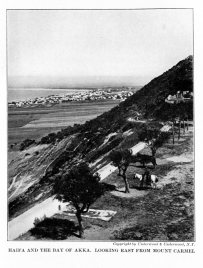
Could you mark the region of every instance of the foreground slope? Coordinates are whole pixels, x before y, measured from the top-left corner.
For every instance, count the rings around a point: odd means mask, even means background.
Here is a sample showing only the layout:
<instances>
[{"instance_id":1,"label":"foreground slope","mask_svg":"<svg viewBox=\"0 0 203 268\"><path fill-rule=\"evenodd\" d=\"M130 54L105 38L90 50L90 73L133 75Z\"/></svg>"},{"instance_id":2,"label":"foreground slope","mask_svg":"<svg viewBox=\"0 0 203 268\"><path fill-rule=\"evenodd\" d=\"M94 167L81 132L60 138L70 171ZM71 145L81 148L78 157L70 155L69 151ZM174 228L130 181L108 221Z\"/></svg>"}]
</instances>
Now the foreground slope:
<instances>
[{"instance_id":1,"label":"foreground slope","mask_svg":"<svg viewBox=\"0 0 203 268\"><path fill-rule=\"evenodd\" d=\"M154 169L149 171L159 176L159 181L156 190L147 188L139 190L139 181L134 179L134 173L142 173L143 169L139 165L135 167L131 166L127 171L130 187L130 195L123 192L124 187L122 178L118 177L116 171L103 181L116 187L116 190L107 192L93 204L92 209L101 210L109 210L117 212L115 216L112 217L110 221L102 221L101 219L83 218L85 230L85 240L134 240L163 241L167 242L176 241L194 241L194 174L193 170L194 166L193 155L193 128L191 127L183 135L182 131L180 140L175 139L175 144L172 143L172 139L167 142L163 147L158 150L157 157L158 166ZM48 219L18 238L18 240L81 240L77 236L77 219L64 213L57 213L57 207L54 216Z\"/></svg>"},{"instance_id":2,"label":"foreground slope","mask_svg":"<svg viewBox=\"0 0 203 268\"><path fill-rule=\"evenodd\" d=\"M38 144L30 147L19 153L13 158L9 164L9 185L13 185L9 189L9 212L10 218L15 217L35 204L47 198L52 195L52 183L56 177L65 173L75 164L79 161L84 160L90 164L95 171L109 162L108 153L115 148L129 148L139 142L137 131L143 127L143 122L147 119L156 119L167 120L179 113L186 112L190 120L193 116L193 103L184 103L180 105L171 105L164 102L165 98L170 94L174 94L180 90L187 90L192 91L192 83L193 71L192 56L190 56L160 76L154 79L140 90L123 102L108 112L101 115L95 119L89 121L82 125L77 125L63 129L56 134L53 133L41 139ZM142 122L129 122L128 119L136 117L138 114ZM158 122L147 121L148 123L159 127L163 126Z\"/></svg>"}]
</instances>

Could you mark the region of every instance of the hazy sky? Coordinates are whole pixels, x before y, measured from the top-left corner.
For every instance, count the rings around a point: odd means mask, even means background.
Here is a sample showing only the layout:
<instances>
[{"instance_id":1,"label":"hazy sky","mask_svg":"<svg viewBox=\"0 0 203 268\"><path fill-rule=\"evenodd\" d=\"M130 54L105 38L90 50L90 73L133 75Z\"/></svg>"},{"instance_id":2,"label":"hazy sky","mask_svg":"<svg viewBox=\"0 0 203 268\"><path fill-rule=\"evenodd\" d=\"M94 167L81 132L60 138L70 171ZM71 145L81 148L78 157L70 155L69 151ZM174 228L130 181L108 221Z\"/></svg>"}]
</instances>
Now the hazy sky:
<instances>
[{"instance_id":1,"label":"hazy sky","mask_svg":"<svg viewBox=\"0 0 203 268\"><path fill-rule=\"evenodd\" d=\"M8 63L8 76L13 78L8 80L11 86L15 86L15 80L23 87L23 81L37 81L40 87L40 81L43 81L43 86L50 86L49 77L52 84L56 81L60 84L60 76L61 78L61 84L68 83L69 79L73 83L77 82L89 81L88 83L105 80L104 82L108 84L108 75L116 81L116 77L120 77L121 83L128 80L136 85L143 85L170 68L179 61L194 53L193 52L193 27L192 10L177 10L173 9L163 10L124 10L120 11L94 10L35 10L11 10L7 11L7 41ZM35 77L29 80L30 75Z\"/></svg>"}]
</instances>

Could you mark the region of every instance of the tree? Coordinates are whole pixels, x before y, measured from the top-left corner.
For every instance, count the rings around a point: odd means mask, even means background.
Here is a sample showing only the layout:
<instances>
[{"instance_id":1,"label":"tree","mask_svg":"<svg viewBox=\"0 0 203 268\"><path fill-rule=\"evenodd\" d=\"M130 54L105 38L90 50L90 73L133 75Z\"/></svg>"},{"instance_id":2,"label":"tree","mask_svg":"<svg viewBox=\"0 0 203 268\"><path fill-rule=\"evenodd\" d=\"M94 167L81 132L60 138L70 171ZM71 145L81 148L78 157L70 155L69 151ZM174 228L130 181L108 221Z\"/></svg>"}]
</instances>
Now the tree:
<instances>
[{"instance_id":1,"label":"tree","mask_svg":"<svg viewBox=\"0 0 203 268\"><path fill-rule=\"evenodd\" d=\"M181 123L181 117L179 117L179 126L178 130L179 128L178 133L178 141L180 139L180 135Z\"/></svg>"},{"instance_id":2,"label":"tree","mask_svg":"<svg viewBox=\"0 0 203 268\"><path fill-rule=\"evenodd\" d=\"M63 202L69 202L75 207L76 211L76 216L78 220L79 226L79 234L81 238L83 238L84 232L81 215L88 212L90 207L103 193L103 187L99 182L100 178L98 174L94 174L86 163L83 162L78 165L72 168L66 175L58 177L55 181L53 189L55 194L56 194L55 198Z\"/></svg>"},{"instance_id":3,"label":"tree","mask_svg":"<svg viewBox=\"0 0 203 268\"><path fill-rule=\"evenodd\" d=\"M154 141L153 146L155 149L154 149L155 151L160 147L167 141L169 140L171 133L169 132L160 132L160 133L156 140Z\"/></svg>"},{"instance_id":4,"label":"tree","mask_svg":"<svg viewBox=\"0 0 203 268\"><path fill-rule=\"evenodd\" d=\"M142 141L146 142L151 150L152 151L152 155L155 156L157 148L155 145L156 140L157 140L160 135L161 132L160 131L158 128L150 128L146 126L144 128L139 131L138 136L139 140Z\"/></svg>"},{"instance_id":5,"label":"tree","mask_svg":"<svg viewBox=\"0 0 203 268\"><path fill-rule=\"evenodd\" d=\"M146 142L151 150L153 156L155 157L156 152L158 148L162 146L164 142L165 142L169 139L170 135L170 133L166 132L162 132L157 128L153 128L145 127L145 128L141 130L138 134L138 136L140 140Z\"/></svg>"},{"instance_id":6,"label":"tree","mask_svg":"<svg viewBox=\"0 0 203 268\"><path fill-rule=\"evenodd\" d=\"M184 111L182 114L183 124L183 132L185 135L185 130L187 129L188 131L188 113ZM186 127L185 124L185 120L186 122Z\"/></svg>"},{"instance_id":7,"label":"tree","mask_svg":"<svg viewBox=\"0 0 203 268\"><path fill-rule=\"evenodd\" d=\"M147 126L145 126L145 127L141 129L138 133L138 137L140 141L145 141L146 143L150 143L152 140L157 138L160 132L159 129L155 128L151 128Z\"/></svg>"},{"instance_id":8,"label":"tree","mask_svg":"<svg viewBox=\"0 0 203 268\"><path fill-rule=\"evenodd\" d=\"M119 171L119 172L118 176L122 176L124 180L125 186L125 192L128 193L130 192L129 187L129 185L126 174L128 168L131 161L131 156L132 156L131 152L127 149L122 149L124 150L112 150L109 156L111 161L114 166L118 167Z\"/></svg>"},{"instance_id":9,"label":"tree","mask_svg":"<svg viewBox=\"0 0 203 268\"><path fill-rule=\"evenodd\" d=\"M23 141L20 146L20 151L22 151L26 148L35 143L35 140L29 139L27 139Z\"/></svg>"},{"instance_id":10,"label":"tree","mask_svg":"<svg viewBox=\"0 0 203 268\"><path fill-rule=\"evenodd\" d=\"M172 121L172 131L173 139L173 143L174 145L175 137L175 118L173 118Z\"/></svg>"}]
</instances>

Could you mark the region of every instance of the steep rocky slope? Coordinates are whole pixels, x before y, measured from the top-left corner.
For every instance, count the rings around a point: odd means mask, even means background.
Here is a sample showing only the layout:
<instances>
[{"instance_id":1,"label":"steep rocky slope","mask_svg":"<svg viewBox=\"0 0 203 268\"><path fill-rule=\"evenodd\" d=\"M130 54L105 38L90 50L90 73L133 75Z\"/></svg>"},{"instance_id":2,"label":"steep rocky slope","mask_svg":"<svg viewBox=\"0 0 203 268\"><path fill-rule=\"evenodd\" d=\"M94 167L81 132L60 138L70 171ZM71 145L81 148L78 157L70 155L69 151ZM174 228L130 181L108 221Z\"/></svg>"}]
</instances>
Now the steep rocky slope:
<instances>
[{"instance_id":1,"label":"steep rocky slope","mask_svg":"<svg viewBox=\"0 0 203 268\"><path fill-rule=\"evenodd\" d=\"M175 94L178 90L193 91L193 58L190 56L160 76L154 79L140 90L123 102L111 110L84 124L66 128L55 134L53 133L39 140L37 145L33 145L22 152L15 154L9 164L9 182L12 186L9 191L9 214L11 218L16 216L35 204L51 195L52 183L55 177L66 173L71 166L79 161L84 160L87 162L96 170L108 162L108 154L112 149L117 147L124 148L129 148L140 141L137 134L139 129L143 127L144 122L129 122L128 119L133 118L139 114L140 118L144 119L167 120L174 116L180 115L186 112L188 117L192 120L193 114L193 102L171 105L164 102L165 98L170 94ZM162 127L159 122L150 120L147 123L157 127Z\"/></svg>"}]
</instances>

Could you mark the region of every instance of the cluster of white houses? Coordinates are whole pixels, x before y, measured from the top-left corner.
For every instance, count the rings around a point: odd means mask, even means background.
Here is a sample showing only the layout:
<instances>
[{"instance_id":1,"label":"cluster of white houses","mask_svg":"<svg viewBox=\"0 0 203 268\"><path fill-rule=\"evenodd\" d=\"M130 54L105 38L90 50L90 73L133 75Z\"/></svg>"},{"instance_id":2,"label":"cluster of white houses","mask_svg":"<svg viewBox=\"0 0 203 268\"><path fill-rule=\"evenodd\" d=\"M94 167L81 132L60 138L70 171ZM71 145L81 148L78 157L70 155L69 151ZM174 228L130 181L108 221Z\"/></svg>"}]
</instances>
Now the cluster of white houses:
<instances>
[{"instance_id":1,"label":"cluster of white houses","mask_svg":"<svg viewBox=\"0 0 203 268\"><path fill-rule=\"evenodd\" d=\"M178 92L174 95L169 95L165 100L165 102L172 104L177 103L184 102L192 99L193 97L193 92L187 91L176 91Z\"/></svg>"},{"instance_id":2,"label":"cluster of white houses","mask_svg":"<svg viewBox=\"0 0 203 268\"><path fill-rule=\"evenodd\" d=\"M58 104L64 102L75 101L96 100L104 100L108 99L124 101L129 96L133 95L133 91L125 91L115 92L117 91L111 92L111 90L88 90L90 91L80 92L76 92L72 94L58 95L52 95L45 97L37 97L29 100L21 101L17 101L9 102L8 105L10 107L19 107L33 105L44 104L42 105L53 104Z\"/></svg>"}]
</instances>

